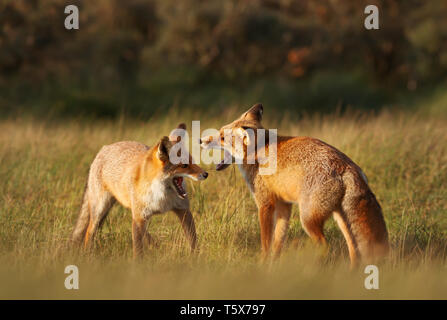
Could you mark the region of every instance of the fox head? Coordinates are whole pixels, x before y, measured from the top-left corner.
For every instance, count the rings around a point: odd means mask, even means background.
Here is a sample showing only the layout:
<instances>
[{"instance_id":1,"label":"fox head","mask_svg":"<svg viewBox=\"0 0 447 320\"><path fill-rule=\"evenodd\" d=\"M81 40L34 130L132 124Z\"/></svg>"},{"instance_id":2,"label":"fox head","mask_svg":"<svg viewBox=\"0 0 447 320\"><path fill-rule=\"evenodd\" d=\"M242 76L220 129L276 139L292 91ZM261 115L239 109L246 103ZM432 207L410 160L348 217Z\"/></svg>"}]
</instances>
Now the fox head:
<instances>
[{"instance_id":1,"label":"fox head","mask_svg":"<svg viewBox=\"0 0 447 320\"><path fill-rule=\"evenodd\" d=\"M241 161L246 161L249 156L254 156L256 142L258 133L256 129L263 129L261 122L263 113L263 106L260 104L256 104L244 113L237 119L231 123L224 126L220 129L218 134L200 139L201 147L206 149L209 148L224 149L224 160L216 166L216 170L222 170L228 167L234 159Z\"/></svg>"},{"instance_id":2,"label":"fox head","mask_svg":"<svg viewBox=\"0 0 447 320\"><path fill-rule=\"evenodd\" d=\"M182 139L186 129L186 125L182 123L175 129L174 129L170 136L164 136L148 153L147 161L151 163L149 171L155 170L158 173L157 178L162 180L169 187L176 191L179 197L183 199L186 198L187 194L184 181L184 178L190 178L196 181L207 179L208 173L197 165L193 163L191 155L183 147Z\"/></svg>"}]
</instances>

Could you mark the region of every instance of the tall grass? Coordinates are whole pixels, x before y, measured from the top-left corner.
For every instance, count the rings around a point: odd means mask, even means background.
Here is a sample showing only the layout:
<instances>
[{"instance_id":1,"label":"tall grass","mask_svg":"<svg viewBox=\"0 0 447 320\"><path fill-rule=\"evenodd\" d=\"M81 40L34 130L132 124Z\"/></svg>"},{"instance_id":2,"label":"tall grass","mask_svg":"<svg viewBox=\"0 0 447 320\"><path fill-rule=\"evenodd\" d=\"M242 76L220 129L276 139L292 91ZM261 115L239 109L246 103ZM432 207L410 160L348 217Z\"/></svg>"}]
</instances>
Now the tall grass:
<instances>
[{"instance_id":1,"label":"tall grass","mask_svg":"<svg viewBox=\"0 0 447 320\"><path fill-rule=\"evenodd\" d=\"M370 185L382 206L390 236L392 251L389 258L380 268L380 290L365 290L363 283L366 276L361 269L349 272L346 243L333 221L329 221L325 228L330 248L325 255L315 249L300 226L298 209L294 207L286 247L280 260L266 265L259 262L259 230L255 205L239 172L233 167L218 173L209 166L210 178L200 183L188 182L192 210L196 221L200 249L196 256L191 256L177 219L170 213L153 217L147 229L156 240L156 245L146 249L144 261L133 263L131 256L131 217L129 212L118 205L112 209L96 239L95 247L91 253L76 255L67 249L67 242L79 210L89 165L102 145L122 140L135 140L151 145L181 122L200 120L202 129L219 127L237 117L241 110L229 108L218 118L187 110L173 109L146 122L123 118L109 121L68 120L62 121L22 118L1 120L0 128L0 298L297 298L447 298L447 118L426 115L384 111L379 114L314 115L295 120L288 114L278 117L273 110L266 110L265 127L277 128L280 134L313 136L328 142L344 152L360 165L368 177ZM71 291L64 289L64 267L74 263L80 268L80 291Z\"/></svg>"}]
</instances>

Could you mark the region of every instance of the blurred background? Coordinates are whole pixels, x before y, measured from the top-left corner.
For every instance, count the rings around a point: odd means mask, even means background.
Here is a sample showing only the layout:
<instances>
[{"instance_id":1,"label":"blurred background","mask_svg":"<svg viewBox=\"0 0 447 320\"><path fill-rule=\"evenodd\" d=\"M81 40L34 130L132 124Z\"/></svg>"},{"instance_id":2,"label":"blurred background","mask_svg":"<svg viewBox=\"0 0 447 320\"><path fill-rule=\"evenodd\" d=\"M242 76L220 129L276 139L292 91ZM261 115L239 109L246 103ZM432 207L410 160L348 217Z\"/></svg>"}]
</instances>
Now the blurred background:
<instances>
[{"instance_id":1,"label":"blurred background","mask_svg":"<svg viewBox=\"0 0 447 320\"><path fill-rule=\"evenodd\" d=\"M409 109L416 106L438 104L445 113L447 101L446 87L447 55L447 4L446 0L364 1L318 0L126 0L65 1L61 0L0 0L0 103L1 117L24 112L35 115L66 116L115 117L122 115L146 118L165 108L180 107L218 114L224 106L247 107L258 101L274 110L289 110L296 114L352 109L375 110L391 106ZM364 7L375 3L380 9L380 30L365 30L364 25ZM64 8L70 4L78 5L80 13L80 30L66 30Z\"/></svg>"}]
</instances>

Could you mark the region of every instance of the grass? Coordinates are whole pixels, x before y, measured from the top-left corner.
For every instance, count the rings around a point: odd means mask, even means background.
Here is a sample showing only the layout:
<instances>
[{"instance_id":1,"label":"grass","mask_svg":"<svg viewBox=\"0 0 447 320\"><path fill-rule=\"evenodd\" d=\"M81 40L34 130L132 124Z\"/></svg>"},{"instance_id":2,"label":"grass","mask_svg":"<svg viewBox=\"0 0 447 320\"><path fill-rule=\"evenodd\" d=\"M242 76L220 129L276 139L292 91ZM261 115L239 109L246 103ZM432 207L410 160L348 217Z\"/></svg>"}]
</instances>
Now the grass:
<instances>
[{"instance_id":1,"label":"grass","mask_svg":"<svg viewBox=\"0 0 447 320\"><path fill-rule=\"evenodd\" d=\"M65 249L78 212L89 165L102 145L122 140L133 140L152 144L175 127L178 122L201 120L201 128L219 128L236 117L242 109L228 108L218 117L210 118L204 113L173 109L146 122L123 118L115 120L47 120L24 116L0 120L0 127L0 298L146 298L197 299L246 298L287 299L308 298L337 299L353 298L366 299L447 298L447 117L438 112L436 116L420 112L390 112L385 109L379 114L318 114L297 119L289 114L277 115L266 107L266 127L277 128L280 134L313 136L332 144L350 156L366 173L371 187L383 208L392 246L391 256L380 268L380 290L366 290L363 284L366 276L361 269L350 272L346 244L332 220L325 227L330 249L324 256L311 245L299 222L299 211L294 207L286 247L280 260L268 265L259 264L260 246L256 207L240 174L234 166L223 172L216 172L209 166L210 178L200 183L188 182L192 210L196 221L200 250L196 257L190 257L178 220L170 213L154 217L147 228L159 245L147 248L144 260L136 264L131 257L131 213L118 205L113 208L97 238L93 252L79 256ZM80 289L76 291L64 289L64 267L70 264L78 265L80 272Z\"/></svg>"}]
</instances>

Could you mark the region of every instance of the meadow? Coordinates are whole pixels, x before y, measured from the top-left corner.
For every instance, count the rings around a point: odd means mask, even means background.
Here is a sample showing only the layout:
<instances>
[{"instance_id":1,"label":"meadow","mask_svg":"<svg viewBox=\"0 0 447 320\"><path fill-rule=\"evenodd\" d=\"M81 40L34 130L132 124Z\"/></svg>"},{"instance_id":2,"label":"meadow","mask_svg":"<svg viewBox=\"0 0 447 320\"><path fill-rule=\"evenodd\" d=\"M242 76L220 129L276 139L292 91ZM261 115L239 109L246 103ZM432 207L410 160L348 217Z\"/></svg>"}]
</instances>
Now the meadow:
<instances>
[{"instance_id":1,"label":"meadow","mask_svg":"<svg viewBox=\"0 0 447 320\"><path fill-rule=\"evenodd\" d=\"M135 140L151 145L181 122L186 122L190 129L192 120L201 120L201 128L219 128L239 115L246 108L228 107L219 116L209 117L206 112L174 107L145 121L123 117L106 120L80 118L58 119L21 115L10 116L0 121L0 298L101 299L314 299L447 299L447 118L444 112L427 112L427 106L409 111L383 109L378 112L318 113L297 118L292 111L279 113L265 104L264 127L278 128L278 134L316 137L338 148L352 158L368 176L370 186L381 204L389 233L392 250L388 259L380 266L380 290L366 290L364 286L365 275L362 268L350 272L346 243L332 219L326 224L325 231L329 245L329 251L324 255L312 245L300 225L298 208L294 207L286 246L280 259L270 264L260 264L260 236L255 204L236 166L217 173L212 166L206 166L211 176L201 183L188 181L189 196L198 234L199 250L196 256L192 256L177 219L172 213L155 216L149 223L148 230L157 244L146 249L144 260L137 262L132 261L131 213L118 205L112 209L96 239L93 251L79 255L70 251L68 241L78 214L89 165L102 145L124 140ZM66 290L64 286L64 267L70 264L78 265L80 274L80 290Z\"/></svg>"}]
</instances>

